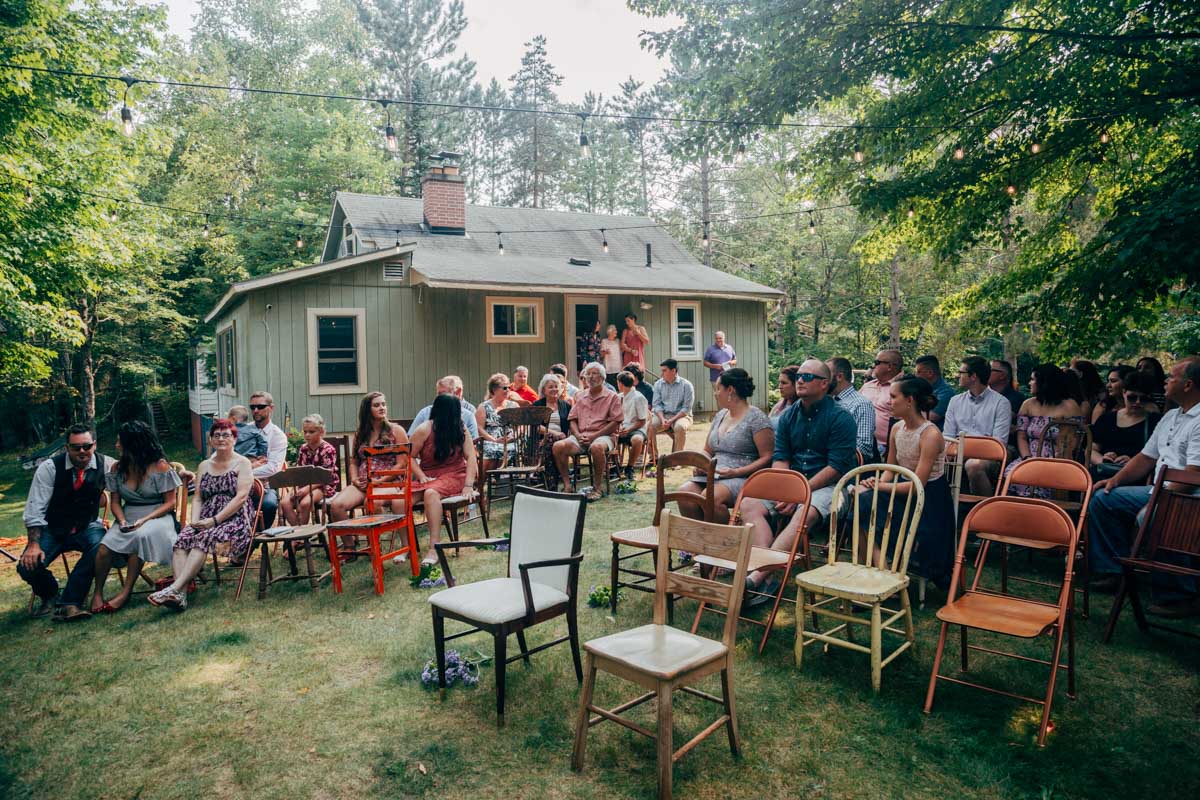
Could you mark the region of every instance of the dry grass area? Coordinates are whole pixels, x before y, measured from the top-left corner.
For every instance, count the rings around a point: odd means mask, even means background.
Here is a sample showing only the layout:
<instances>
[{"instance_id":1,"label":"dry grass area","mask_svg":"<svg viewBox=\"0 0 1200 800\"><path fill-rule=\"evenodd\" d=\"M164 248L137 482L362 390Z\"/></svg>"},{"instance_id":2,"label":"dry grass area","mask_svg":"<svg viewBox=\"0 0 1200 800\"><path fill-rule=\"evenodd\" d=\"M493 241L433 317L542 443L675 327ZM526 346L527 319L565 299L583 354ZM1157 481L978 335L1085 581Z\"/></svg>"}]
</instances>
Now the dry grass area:
<instances>
[{"instance_id":1,"label":"dry grass area","mask_svg":"<svg viewBox=\"0 0 1200 800\"><path fill-rule=\"evenodd\" d=\"M645 798L655 793L654 744L615 726L598 726L589 737L587 771L574 775L568 763L578 692L567 648L558 647L509 668L508 727L496 730L492 673L485 665L478 689L454 688L443 702L419 683L422 666L434 649L425 591L410 588L402 570L389 567L387 594L376 598L364 563L348 567L346 593L282 585L260 603L250 594L234 604L232 587L203 587L183 615L161 612L140 599L118 614L67 627L26 618L27 590L10 566L0 568L0 798L505 798ZM754 630L740 636L735 677L744 744L744 758L734 762L721 736L710 737L676 767L676 796L691 798L824 798L1193 797L1200 788L1199 652L1190 641L1138 634L1130 619L1109 647L1098 641L1109 602L1098 597L1092 619L1079 621L1079 698L1057 697L1054 732L1046 749L1034 747L1038 710L1007 699L944 685L932 716L921 713L936 637L934 610L942 595L931 592L929 608L917 612L918 646L885 670L882 694L871 693L867 659L852 652L813 653L798 672L792 659L793 617L786 613L764 655L756 654ZM645 524L651 513L654 489L647 480L636 495L610 497L588 508L581 590L608 582L609 531ZM606 609L580 608L585 639L646 622L650 616L649 596L635 593L612 619ZM1033 665L976 657L977 677L1037 695L1045 672ZM24 477L8 458L0 468L0 536L16 535ZM458 558L454 569L465 580L496 575L505 564L500 553L476 552ZM677 704L675 736L681 742L704 726L705 703L685 696ZM632 688L602 675L596 689L601 703L629 696ZM487 637L456 641L491 655ZM561 624L531 635L531 645L558 634ZM1048 651L1045 641L1020 648L1030 655ZM652 709L643 707L640 722L653 726ZM498 530L507 527L507 508L494 521ZM679 621L690 620L687 603L680 606ZM718 636L716 621L701 629Z\"/></svg>"}]
</instances>

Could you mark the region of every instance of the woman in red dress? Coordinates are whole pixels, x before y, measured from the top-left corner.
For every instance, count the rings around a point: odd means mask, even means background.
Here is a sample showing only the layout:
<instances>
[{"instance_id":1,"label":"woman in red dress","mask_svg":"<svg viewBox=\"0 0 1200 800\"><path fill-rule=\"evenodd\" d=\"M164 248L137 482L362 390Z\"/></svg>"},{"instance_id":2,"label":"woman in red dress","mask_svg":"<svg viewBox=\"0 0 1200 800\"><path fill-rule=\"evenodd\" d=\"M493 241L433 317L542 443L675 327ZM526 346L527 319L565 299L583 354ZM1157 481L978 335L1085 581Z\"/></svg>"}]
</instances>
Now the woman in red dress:
<instances>
[{"instance_id":1,"label":"woman in red dress","mask_svg":"<svg viewBox=\"0 0 1200 800\"><path fill-rule=\"evenodd\" d=\"M434 546L439 542L442 519L442 498L463 495L472 500L475 494L474 486L477 467L475 448L462 421L460 401L452 395L442 394L433 401L429 419L413 430L411 438L412 448L419 463L413 467L414 496L423 496L424 512L429 525L430 547L422 563L435 563L437 558Z\"/></svg>"}]
</instances>

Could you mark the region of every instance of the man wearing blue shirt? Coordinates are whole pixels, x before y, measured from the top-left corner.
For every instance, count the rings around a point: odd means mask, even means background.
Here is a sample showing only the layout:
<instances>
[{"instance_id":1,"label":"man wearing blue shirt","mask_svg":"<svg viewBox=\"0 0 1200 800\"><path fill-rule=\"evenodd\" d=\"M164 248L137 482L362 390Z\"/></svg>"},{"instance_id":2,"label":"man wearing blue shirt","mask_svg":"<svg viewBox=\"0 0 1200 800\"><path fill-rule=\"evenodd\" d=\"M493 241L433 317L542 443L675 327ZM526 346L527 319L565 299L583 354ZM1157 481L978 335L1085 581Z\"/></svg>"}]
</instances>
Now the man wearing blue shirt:
<instances>
[{"instance_id":1,"label":"man wearing blue shirt","mask_svg":"<svg viewBox=\"0 0 1200 800\"><path fill-rule=\"evenodd\" d=\"M708 347L703 356L703 365L710 370L710 382L713 386L714 394L718 389L718 380L725 369L734 368L737 364L736 353L731 345L727 343L725 333L717 330L714 335L714 343Z\"/></svg>"},{"instance_id":2,"label":"man wearing blue shirt","mask_svg":"<svg viewBox=\"0 0 1200 800\"><path fill-rule=\"evenodd\" d=\"M939 429L943 428L945 419L949 404L956 392L943 378L940 363L936 356L931 354L918 357L915 362L915 374L929 382L938 401L937 405L928 413L928 419L936 425Z\"/></svg>"}]
</instances>

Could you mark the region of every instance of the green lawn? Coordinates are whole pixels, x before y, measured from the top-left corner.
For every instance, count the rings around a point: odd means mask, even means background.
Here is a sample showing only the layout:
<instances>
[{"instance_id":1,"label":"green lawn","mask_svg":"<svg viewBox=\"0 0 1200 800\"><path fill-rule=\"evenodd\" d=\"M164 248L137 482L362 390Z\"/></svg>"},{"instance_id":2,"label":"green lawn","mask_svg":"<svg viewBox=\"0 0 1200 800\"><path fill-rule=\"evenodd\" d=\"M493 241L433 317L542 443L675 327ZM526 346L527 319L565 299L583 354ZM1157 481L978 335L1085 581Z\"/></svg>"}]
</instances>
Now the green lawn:
<instances>
[{"instance_id":1,"label":"green lawn","mask_svg":"<svg viewBox=\"0 0 1200 800\"><path fill-rule=\"evenodd\" d=\"M118 615L67 627L26 618L28 591L9 566L0 567L0 797L127 798L573 797L641 798L654 796L654 744L614 725L598 725L589 736L587 770L578 776L568 768L578 689L565 645L534 656L532 667L509 666L508 726L496 730L492 670L486 666L478 689L452 688L444 702L420 685L420 671L433 649L426 592L410 588L404 571L389 566L387 594L375 597L365 564L349 565L345 594L296 586L276 587L262 603L249 594L234 605L232 587L201 586L189 611L180 616L152 608L140 597ZM1191 797L1200 789L1199 654L1193 643L1163 636L1143 637L1128 618L1111 646L1098 641L1109 601L1096 598L1092 620L1078 620L1079 698L1068 701L1062 680L1049 745L1035 747L1036 707L944 684L931 717L921 711L936 639L934 609L941 596L932 592L928 609L917 612L918 646L885 669L882 694L870 692L868 659L856 653L812 651L799 672L792 661L793 617L786 613L763 656L748 625L739 639L735 676L744 754L734 762L721 735L710 737L675 767L678 798ZM645 481L637 495L611 497L588 508L581 590L608 582L609 531L645 524L652 510L653 482ZM975 655L976 676L1035 696L1044 684L1042 667ZM585 640L650 620L650 596L636 593L612 620L605 610L580 607ZM17 535L27 476L8 459L0 463L0 535ZM677 745L702 728L710 708L698 698L677 699L675 736ZM505 556L479 551L456 559L455 572L466 580L496 575ZM615 704L635 690L602 673L596 686L598 701ZM490 654L490 641L482 636L454 642ZM531 636L531 646L566 627L553 623ZM653 728L653 708L644 705L636 719ZM1021 652L1048 653L1044 641ZM687 603L679 604L679 620L690 620ZM507 526L507 507L493 524ZM716 621L700 630L718 636Z\"/></svg>"}]
</instances>

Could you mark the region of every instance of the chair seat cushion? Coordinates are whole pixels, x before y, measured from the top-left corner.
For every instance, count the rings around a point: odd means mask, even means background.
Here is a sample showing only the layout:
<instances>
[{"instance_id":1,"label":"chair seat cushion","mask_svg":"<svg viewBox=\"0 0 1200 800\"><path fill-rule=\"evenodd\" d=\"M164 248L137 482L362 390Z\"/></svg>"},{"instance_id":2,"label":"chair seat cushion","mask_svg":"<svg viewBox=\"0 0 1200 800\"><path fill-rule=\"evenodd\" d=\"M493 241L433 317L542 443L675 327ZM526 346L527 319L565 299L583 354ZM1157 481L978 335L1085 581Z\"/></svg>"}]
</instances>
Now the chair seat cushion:
<instances>
[{"instance_id":1,"label":"chair seat cushion","mask_svg":"<svg viewBox=\"0 0 1200 800\"><path fill-rule=\"evenodd\" d=\"M586 642L583 648L589 652L621 663L639 672L663 679L667 679L725 656L728 650L723 643L664 625L649 624Z\"/></svg>"},{"instance_id":2,"label":"chair seat cushion","mask_svg":"<svg viewBox=\"0 0 1200 800\"><path fill-rule=\"evenodd\" d=\"M381 526L402 521L405 517L395 514L374 514L330 523L326 526L330 530L349 530Z\"/></svg>"},{"instance_id":3,"label":"chair seat cushion","mask_svg":"<svg viewBox=\"0 0 1200 800\"><path fill-rule=\"evenodd\" d=\"M747 572L753 572L768 566L777 567L786 566L789 560L789 552L775 550L768 548L752 547L747 567ZM728 560L710 556L698 555L694 558L697 563L726 569L731 571L736 569L736 563ZM803 554L797 553L797 561L801 560Z\"/></svg>"},{"instance_id":4,"label":"chair seat cushion","mask_svg":"<svg viewBox=\"0 0 1200 800\"><path fill-rule=\"evenodd\" d=\"M1044 632L1058 620L1058 606L1049 606L1010 596L970 592L960 597L937 612L937 618L943 622L1025 638L1036 637Z\"/></svg>"},{"instance_id":5,"label":"chair seat cushion","mask_svg":"<svg viewBox=\"0 0 1200 800\"><path fill-rule=\"evenodd\" d=\"M499 624L519 619L526 615L526 607L520 578L496 578L456 586L433 594L428 598L431 604L444 610L484 624ZM540 611L569 601L568 595L552 587L530 581L534 610Z\"/></svg>"},{"instance_id":6,"label":"chair seat cushion","mask_svg":"<svg viewBox=\"0 0 1200 800\"><path fill-rule=\"evenodd\" d=\"M611 534L610 538L612 542L637 547L652 549L657 548L659 537L658 527L648 526L643 528L619 531Z\"/></svg>"},{"instance_id":7,"label":"chair seat cushion","mask_svg":"<svg viewBox=\"0 0 1200 800\"><path fill-rule=\"evenodd\" d=\"M880 602L908 586L909 580L906 576L868 566L836 561L797 575L796 583L806 591L869 603Z\"/></svg>"}]
</instances>

